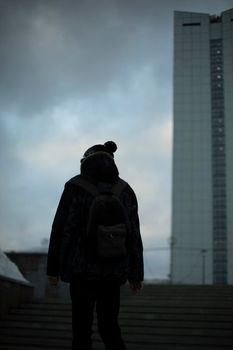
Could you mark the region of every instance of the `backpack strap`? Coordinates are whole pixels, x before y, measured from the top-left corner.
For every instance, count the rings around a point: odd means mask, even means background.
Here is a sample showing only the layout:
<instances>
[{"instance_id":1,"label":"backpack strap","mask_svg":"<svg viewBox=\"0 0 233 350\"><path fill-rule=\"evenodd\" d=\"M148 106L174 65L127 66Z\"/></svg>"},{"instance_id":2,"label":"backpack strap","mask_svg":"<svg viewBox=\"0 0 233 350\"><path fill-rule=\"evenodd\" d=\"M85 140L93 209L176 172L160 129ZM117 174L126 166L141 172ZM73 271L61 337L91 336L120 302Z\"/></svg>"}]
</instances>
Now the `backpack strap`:
<instances>
[{"instance_id":1,"label":"backpack strap","mask_svg":"<svg viewBox=\"0 0 233 350\"><path fill-rule=\"evenodd\" d=\"M87 180L79 176L69 180L73 183L81 187L94 196L97 196L100 192L97 186L94 185L94 184ZM116 197L119 197L121 193L128 184L123 180L119 178L117 182L112 186L111 191Z\"/></svg>"},{"instance_id":2,"label":"backpack strap","mask_svg":"<svg viewBox=\"0 0 233 350\"><path fill-rule=\"evenodd\" d=\"M71 180L72 183L81 187L92 195L95 196L99 194L99 192L98 188L94 184L87 180L81 177L76 177L73 181Z\"/></svg>"},{"instance_id":3,"label":"backpack strap","mask_svg":"<svg viewBox=\"0 0 233 350\"><path fill-rule=\"evenodd\" d=\"M128 184L123 180L119 178L120 179L116 182L118 183L115 183L111 189L111 192L117 197L119 197L121 193Z\"/></svg>"}]
</instances>

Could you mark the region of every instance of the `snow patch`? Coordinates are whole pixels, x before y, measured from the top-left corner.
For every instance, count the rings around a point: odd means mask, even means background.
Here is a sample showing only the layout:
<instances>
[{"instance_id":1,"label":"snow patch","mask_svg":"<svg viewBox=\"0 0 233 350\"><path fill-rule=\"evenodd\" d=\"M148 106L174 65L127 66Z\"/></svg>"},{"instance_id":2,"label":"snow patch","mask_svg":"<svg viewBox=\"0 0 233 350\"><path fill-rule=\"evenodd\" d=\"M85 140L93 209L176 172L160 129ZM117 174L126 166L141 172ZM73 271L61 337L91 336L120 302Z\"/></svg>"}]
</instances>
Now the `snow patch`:
<instances>
[{"instance_id":1,"label":"snow patch","mask_svg":"<svg viewBox=\"0 0 233 350\"><path fill-rule=\"evenodd\" d=\"M28 282L21 273L15 263L12 262L0 248L0 276L3 276L8 277L13 279L18 280L25 282Z\"/></svg>"}]
</instances>

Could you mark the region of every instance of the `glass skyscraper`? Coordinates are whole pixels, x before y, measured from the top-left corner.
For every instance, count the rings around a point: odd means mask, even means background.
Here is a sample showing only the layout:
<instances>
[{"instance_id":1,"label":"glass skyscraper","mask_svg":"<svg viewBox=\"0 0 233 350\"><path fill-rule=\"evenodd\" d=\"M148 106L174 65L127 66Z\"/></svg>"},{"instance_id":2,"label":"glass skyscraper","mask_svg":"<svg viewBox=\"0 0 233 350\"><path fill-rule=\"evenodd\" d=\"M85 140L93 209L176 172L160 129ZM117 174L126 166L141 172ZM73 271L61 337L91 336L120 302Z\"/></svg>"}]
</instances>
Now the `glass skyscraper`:
<instances>
[{"instance_id":1,"label":"glass skyscraper","mask_svg":"<svg viewBox=\"0 0 233 350\"><path fill-rule=\"evenodd\" d=\"M233 284L233 9L224 12L219 16L199 13L181 12L175 12L174 31L174 123L173 146L173 182L172 205L171 273L172 283L205 284Z\"/></svg>"}]
</instances>

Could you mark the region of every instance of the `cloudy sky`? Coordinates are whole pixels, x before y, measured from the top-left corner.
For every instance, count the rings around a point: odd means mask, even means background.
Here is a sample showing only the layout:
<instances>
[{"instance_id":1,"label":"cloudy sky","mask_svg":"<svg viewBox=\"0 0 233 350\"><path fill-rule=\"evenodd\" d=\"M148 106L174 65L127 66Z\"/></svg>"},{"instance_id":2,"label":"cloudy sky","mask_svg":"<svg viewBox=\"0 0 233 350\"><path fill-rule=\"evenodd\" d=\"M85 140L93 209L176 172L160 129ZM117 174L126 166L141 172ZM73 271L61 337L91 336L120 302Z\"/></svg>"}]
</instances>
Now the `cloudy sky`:
<instances>
[{"instance_id":1,"label":"cloudy sky","mask_svg":"<svg viewBox=\"0 0 233 350\"><path fill-rule=\"evenodd\" d=\"M93 144L113 140L119 145L115 157L122 178L129 182L137 194L141 224L141 229L145 250L146 277L166 277L169 272L169 240L171 229L171 173L172 151L172 70L173 48L173 10L201 12L216 14L233 7L233 0L75 0L0 0L0 151L1 163L0 184L1 188L0 207L0 248L4 250L29 250L40 246L43 239L49 238L53 217L65 182L79 172L79 162L85 150Z\"/></svg>"}]
</instances>

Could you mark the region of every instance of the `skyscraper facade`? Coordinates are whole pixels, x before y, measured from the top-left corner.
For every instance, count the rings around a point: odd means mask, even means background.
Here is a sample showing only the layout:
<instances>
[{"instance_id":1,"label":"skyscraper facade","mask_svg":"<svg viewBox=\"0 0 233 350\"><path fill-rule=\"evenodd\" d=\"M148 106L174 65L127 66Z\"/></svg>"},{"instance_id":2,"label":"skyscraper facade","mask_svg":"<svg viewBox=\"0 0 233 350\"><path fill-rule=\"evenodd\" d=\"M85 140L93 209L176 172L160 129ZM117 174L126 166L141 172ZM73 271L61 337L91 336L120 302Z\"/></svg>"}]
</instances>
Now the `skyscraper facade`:
<instances>
[{"instance_id":1,"label":"skyscraper facade","mask_svg":"<svg viewBox=\"0 0 233 350\"><path fill-rule=\"evenodd\" d=\"M173 145L173 182L172 205L171 273L172 283L207 284L233 284L233 9L224 12L219 16L199 13L181 12L175 12L174 31L174 122Z\"/></svg>"}]
</instances>

